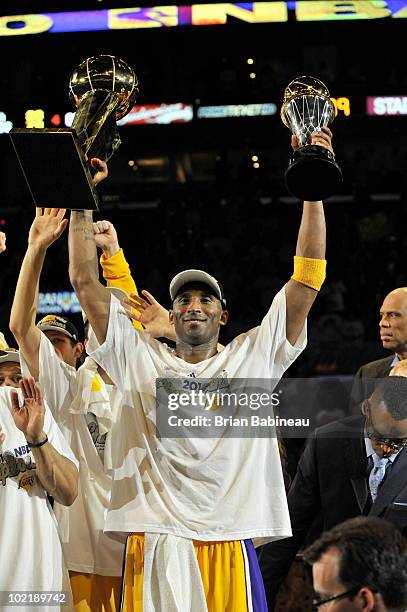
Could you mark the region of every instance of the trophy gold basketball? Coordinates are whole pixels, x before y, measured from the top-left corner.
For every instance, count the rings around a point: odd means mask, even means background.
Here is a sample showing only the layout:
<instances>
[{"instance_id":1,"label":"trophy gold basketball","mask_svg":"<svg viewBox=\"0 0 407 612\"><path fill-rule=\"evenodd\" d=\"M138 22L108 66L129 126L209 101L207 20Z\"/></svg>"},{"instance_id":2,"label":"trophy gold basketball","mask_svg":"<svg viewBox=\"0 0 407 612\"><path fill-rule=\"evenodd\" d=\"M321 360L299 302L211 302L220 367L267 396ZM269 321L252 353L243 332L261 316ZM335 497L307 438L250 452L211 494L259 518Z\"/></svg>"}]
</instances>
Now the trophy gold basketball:
<instances>
[{"instance_id":1,"label":"trophy gold basketball","mask_svg":"<svg viewBox=\"0 0 407 612\"><path fill-rule=\"evenodd\" d=\"M11 139L31 193L35 206L77 209L98 209L98 197L94 184L89 160L96 156L106 162L114 154L121 142L116 123L130 111L136 100L138 92L138 81L133 69L123 60L110 55L99 55L85 59L72 73L69 82L69 94L76 110L71 128L12 129L10 133Z\"/></svg>"}]
</instances>

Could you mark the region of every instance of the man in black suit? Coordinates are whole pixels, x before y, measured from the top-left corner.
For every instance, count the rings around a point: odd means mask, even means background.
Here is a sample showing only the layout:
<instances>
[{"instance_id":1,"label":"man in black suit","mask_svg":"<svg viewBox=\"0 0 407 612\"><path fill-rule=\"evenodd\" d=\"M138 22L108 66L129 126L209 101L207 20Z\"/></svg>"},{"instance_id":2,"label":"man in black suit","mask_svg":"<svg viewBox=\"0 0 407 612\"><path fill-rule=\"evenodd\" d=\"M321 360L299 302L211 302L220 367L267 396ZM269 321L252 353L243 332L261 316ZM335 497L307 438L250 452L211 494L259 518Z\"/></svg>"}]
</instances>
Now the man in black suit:
<instances>
[{"instance_id":1,"label":"man in black suit","mask_svg":"<svg viewBox=\"0 0 407 612\"><path fill-rule=\"evenodd\" d=\"M297 553L304 544L308 533L316 518L320 517L320 530L324 531L350 518L360 515L378 516L390 521L407 536L407 443L407 378L394 376L384 379L364 406L365 414L346 418L316 429L313 436L309 441L299 462L296 475L288 494L288 502L293 534L291 538L267 544L261 552L260 561L269 607L273 608L276 595ZM380 463L380 459L388 460Z\"/></svg>"},{"instance_id":2,"label":"man in black suit","mask_svg":"<svg viewBox=\"0 0 407 612\"><path fill-rule=\"evenodd\" d=\"M407 287L393 289L385 298L380 310L380 319L379 323L380 331L380 338L382 342L383 348L392 351L392 355L388 357L367 363L360 367L355 376L357 378L380 378L388 375L392 366L400 360L407 358Z\"/></svg>"},{"instance_id":3,"label":"man in black suit","mask_svg":"<svg viewBox=\"0 0 407 612\"><path fill-rule=\"evenodd\" d=\"M362 402L365 398L370 396L374 389L378 379L388 376L392 367L402 360L407 358L407 286L391 291L385 298L380 310L380 338L384 348L393 351L390 356L364 364L356 372L353 385L349 410L349 414L359 414Z\"/></svg>"}]
</instances>

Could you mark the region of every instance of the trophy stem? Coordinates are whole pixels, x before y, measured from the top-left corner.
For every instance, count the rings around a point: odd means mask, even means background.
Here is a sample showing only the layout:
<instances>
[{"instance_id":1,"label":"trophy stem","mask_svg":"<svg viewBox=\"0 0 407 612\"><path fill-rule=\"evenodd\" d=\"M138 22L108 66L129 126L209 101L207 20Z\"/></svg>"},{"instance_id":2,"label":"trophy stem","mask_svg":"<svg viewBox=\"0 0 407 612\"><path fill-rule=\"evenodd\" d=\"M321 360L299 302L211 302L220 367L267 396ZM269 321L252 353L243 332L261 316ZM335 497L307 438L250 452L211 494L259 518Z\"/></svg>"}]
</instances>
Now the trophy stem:
<instances>
[{"instance_id":1,"label":"trophy stem","mask_svg":"<svg viewBox=\"0 0 407 612\"><path fill-rule=\"evenodd\" d=\"M335 160L334 154L326 148L318 145L307 145L296 150L291 157L289 165L285 173L285 183L288 190L291 194L302 200L311 201L317 201L325 199L333 195L338 192L342 184L343 179L341 169Z\"/></svg>"},{"instance_id":2,"label":"trophy stem","mask_svg":"<svg viewBox=\"0 0 407 612\"><path fill-rule=\"evenodd\" d=\"M80 145L84 153L87 158L97 157L106 161L110 158L120 145L120 137L117 128L115 118L115 110L118 104L118 96L113 92L109 93L102 91L95 91L88 94L82 101L75 115L72 127L76 131Z\"/></svg>"}]
</instances>

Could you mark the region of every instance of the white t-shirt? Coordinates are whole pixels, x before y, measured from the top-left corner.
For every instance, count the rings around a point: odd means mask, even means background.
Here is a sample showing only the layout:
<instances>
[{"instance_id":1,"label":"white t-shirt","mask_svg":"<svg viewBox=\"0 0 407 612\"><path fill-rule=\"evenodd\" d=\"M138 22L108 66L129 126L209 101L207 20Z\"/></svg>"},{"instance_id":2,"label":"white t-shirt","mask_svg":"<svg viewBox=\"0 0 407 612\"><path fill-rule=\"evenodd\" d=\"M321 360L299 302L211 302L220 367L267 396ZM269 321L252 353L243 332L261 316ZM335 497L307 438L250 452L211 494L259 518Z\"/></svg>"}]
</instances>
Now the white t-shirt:
<instances>
[{"instance_id":1,"label":"white t-shirt","mask_svg":"<svg viewBox=\"0 0 407 612\"><path fill-rule=\"evenodd\" d=\"M157 378L201 378L278 379L306 346L306 324L295 346L286 341L286 311L284 287L275 297L271 307L260 326L238 337L215 356L196 364L190 364L175 356L165 345L134 329L129 320L122 313L119 301L112 296L106 342L90 354L108 373L114 382L123 392L124 397L112 446L114 476L111 503L107 516L105 530L170 533L183 537L206 541L256 538L256 544L291 535L291 530L278 446L276 438L163 439L156 436L155 382Z\"/></svg>"},{"instance_id":2,"label":"white t-shirt","mask_svg":"<svg viewBox=\"0 0 407 612\"><path fill-rule=\"evenodd\" d=\"M44 490L36 475L35 461L22 432L16 427L11 412L10 387L1 387L0 392L0 425L6 438L0 445L0 591L66 591L70 593L69 578L64 560L56 521ZM53 447L62 455L69 458L78 468L78 464L54 420L48 407L45 406L44 431ZM50 612L60 610L59 606L51 607L44 605L36 609L46 610ZM0 610L15 611L16 607L0 606ZM28 604L24 607L17 608L29 612L34 608ZM67 612L71 607L63 607Z\"/></svg>"},{"instance_id":3,"label":"white t-shirt","mask_svg":"<svg viewBox=\"0 0 407 612\"><path fill-rule=\"evenodd\" d=\"M79 487L78 496L72 506L68 507L55 503L54 510L58 521L63 547L68 569L72 571L110 576L121 576L124 546L104 532L105 513L110 501L112 477L111 471L110 431L114 422L121 399L121 394L113 385L106 385L96 371L97 365L89 359L78 371L61 360L56 353L52 344L45 334L41 333L39 360L40 365L39 380L45 398L65 438L79 462ZM24 373L28 373L28 367L20 350L21 367Z\"/></svg>"}]
</instances>

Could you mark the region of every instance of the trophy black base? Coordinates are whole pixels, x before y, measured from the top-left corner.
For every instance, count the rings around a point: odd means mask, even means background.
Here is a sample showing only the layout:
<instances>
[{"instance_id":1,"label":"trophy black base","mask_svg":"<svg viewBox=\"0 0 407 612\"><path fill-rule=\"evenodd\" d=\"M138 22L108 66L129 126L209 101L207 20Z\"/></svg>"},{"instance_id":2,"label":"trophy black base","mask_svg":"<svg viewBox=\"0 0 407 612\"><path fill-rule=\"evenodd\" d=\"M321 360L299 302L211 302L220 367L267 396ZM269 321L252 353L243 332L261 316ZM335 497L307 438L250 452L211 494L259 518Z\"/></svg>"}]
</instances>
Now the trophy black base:
<instances>
[{"instance_id":1,"label":"trophy black base","mask_svg":"<svg viewBox=\"0 0 407 612\"><path fill-rule=\"evenodd\" d=\"M35 129L17 129L10 130L10 136L34 203L36 207L59 208L82 210L98 210L98 195L94 186L91 172L80 146L75 130L67 128Z\"/></svg>"},{"instance_id":2,"label":"trophy black base","mask_svg":"<svg viewBox=\"0 0 407 612\"><path fill-rule=\"evenodd\" d=\"M327 148L317 145L307 145L298 149L294 152L284 176L286 188L292 195L302 200L313 201L323 200L335 194L340 190L343 180L341 168L335 161L334 155Z\"/></svg>"}]
</instances>

